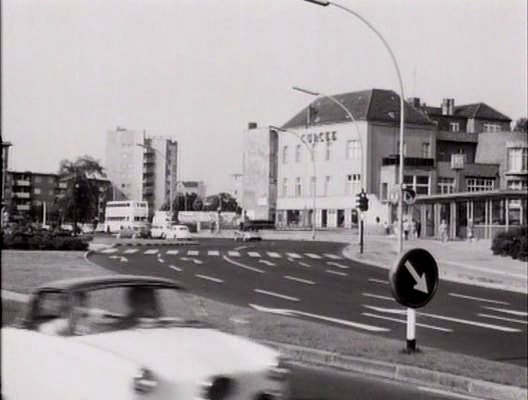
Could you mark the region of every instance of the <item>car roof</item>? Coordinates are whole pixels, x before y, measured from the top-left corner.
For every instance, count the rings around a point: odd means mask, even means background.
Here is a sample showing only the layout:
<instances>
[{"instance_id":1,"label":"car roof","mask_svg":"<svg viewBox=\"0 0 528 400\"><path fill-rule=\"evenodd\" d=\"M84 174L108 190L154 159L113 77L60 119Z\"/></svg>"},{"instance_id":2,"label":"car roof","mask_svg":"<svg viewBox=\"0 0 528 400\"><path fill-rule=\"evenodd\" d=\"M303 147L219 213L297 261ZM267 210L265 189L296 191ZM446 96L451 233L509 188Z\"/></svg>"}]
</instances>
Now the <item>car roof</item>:
<instances>
[{"instance_id":1,"label":"car roof","mask_svg":"<svg viewBox=\"0 0 528 400\"><path fill-rule=\"evenodd\" d=\"M48 282L38 287L37 290L44 290L71 291L85 289L94 289L118 286L135 286L150 285L171 288L181 290L185 290L185 287L178 282L168 279L149 276L129 275L101 275L103 276L94 277L76 278L59 280Z\"/></svg>"}]
</instances>

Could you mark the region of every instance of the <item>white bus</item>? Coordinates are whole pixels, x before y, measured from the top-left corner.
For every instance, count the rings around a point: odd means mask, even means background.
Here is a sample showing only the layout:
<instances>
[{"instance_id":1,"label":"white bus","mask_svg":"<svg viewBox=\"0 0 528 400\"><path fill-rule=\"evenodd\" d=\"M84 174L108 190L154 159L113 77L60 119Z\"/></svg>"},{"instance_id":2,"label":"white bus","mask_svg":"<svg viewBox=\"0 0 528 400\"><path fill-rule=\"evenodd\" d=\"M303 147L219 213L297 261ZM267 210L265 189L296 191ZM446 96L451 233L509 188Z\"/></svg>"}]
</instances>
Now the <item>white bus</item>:
<instances>
[{"instance_id":1,"label":"white bus","mask_svg":"<svg viewBox=\"0 0 528 400\"><path fill-rule=\"evenodd\" d=\"M105 216L105 231L107 232L114 233L126 228L132 229L136 228L137 229L145 225L148 221L148 203L145 201L110 201L106 203Z\"/></svg>"}]
</instances>

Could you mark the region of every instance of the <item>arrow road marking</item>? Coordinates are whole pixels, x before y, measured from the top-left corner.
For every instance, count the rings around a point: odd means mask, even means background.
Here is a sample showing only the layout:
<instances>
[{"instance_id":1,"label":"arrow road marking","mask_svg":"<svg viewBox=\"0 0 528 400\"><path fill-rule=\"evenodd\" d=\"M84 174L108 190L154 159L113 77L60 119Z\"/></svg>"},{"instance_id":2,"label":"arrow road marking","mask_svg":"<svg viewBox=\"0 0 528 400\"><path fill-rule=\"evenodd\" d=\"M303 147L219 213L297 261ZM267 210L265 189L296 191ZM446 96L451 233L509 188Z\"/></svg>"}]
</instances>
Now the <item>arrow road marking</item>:
<instances>
[{"instance_id":1,"label":"arrow road marking","mask_svg":"<svg viewBox=\"0 0 528 400\"><path fill-rule=\"evenodd\" d=\"M263 290L259 289L254 289L255 292L258 293L262 294L279 298L291 301L295 301L296 302L300 301L300 299L273 292Z\"/></svg>"},{"instance_id":2,"label":"arrow road marking","mask_svg":"<svg viewBox=\"0 0 528 400\"><path fill-rule=\"evenodd\" d=\"M484 306L483 308L491 310L508 314L517 316L521 316L528 317L528 313L523 311L509 310L510 309L497 308Z\"/></svg>"},{"instance_id":3,"label":"arrow road marking","mask_svg":"<svg viewBox=\"0 0 528 400\"><path fill-rule=\"evenodd\" d=\"M287 279L298 282L306 284L313 285L315 284L315 282L308 280L307 280L292 276L287 276L289 275L283 277L286 279Z\"/></svg>"},{"instance_id":4,"label":"arrow road marking","mask_svg":"<svg viewBox=\"0 0 528 400\"><path fill-rule=\"evenodd\" d=\"M362 313L362 315L374 318L382 319L400 323L404 324L408 323L406 322L408 321L395 318L380 315L369 313ZM451 329L434 326L420 323L416 323L416 325L422 327L440 331L445 332L453 332L453 330Z\"/></svg>"},{"instance_id":5,"label":"arrow road marking","mask_svg":"<svg viewBox=\"0 0 528 400\"><path fill-rule=\"evenodd\" d=\"M223 255L223 259L232 264L245 269L255 272L262 273L266 273L263 270L249 266L243 264L230 259L228 257L224 256Z\"/></svg>"},{"instance_id":6,"label":"arrow road marking","mask_svg":"<svg viewBox=\"0 0 528 400\"><path fill-rule=\"evenodd\" d=\"M327 262L327 265L335 266L342 269L349 269L349 267L335 262Z\"/></svg>"},{"instance_id":7,"label":"arrow road marking","mask_svg":"<svg viewBox=\"0 0 528 400\"><path fill-rule=\"evenodd\" d=\"M220 279L212 277L205 275L196 274L195 276L202 279L210 281L217 283L223 283L224 281Z\"/></svg>"},{"instance_id":8,"label":"arrow road marking","mask_svg":"<svg viewBox=\"0 0 528 400\"><path fill-rule=\"evenodd\" d=\"M259 260L259 262L265 264L269 266L275 266L276 264L272 262L265 260Z\"/></svg>"},{"instance_id":9,"label":"arrow road marking","mask_svg":"<svg viewBox=\"0 0 528 400\"><path fill-rule=\"evenodd\" d=\"M509 305L509 303L507 302L495 300L488 299L477 297L470 296L458 294L456 293L449 293L450 296L461 298L478 301L492 303L505 305Z\"/></svg>"},{"instance_id":10,"label":"arrow road marking","mask_svg":"<svg viewBox=\"0 0 528 400\"><path fill-rule=\"evenodd\" d=\"M473 321L450 317L432 314L420 312L417 312L417 314L432 318L448 321L485 328L506 332L521 332L520 330L506 327ZM365 305L362 306L371 309L375 311L388 313L393 314L405 315L407 310L395 309L390 309Z\"/></svg>"},{"instance_id":11,"label":"arrow road marking","mask_svg":"<svg viewBox=\"0 0 528 400\"><path fill-rule=\"evenodd\" d=\"M250 307L258 311L265 312L282 315L295 317L302 316L325 321L331 322L337 324L365 330L373 332L387 332L391 329L376 326L359 323L351 321L345 320L313 314L295 310L287 309L282 309L270 308L257 305L253 304L249 304Z\"/></svg>"},{"instance_id":12,"label":"arrow road marking","mask_svg":"<svg viewBox=\"0 0 528 400\"><path fill-rule=\"evenodd\" d=\"M122 256L121 258L120 256L120 262L128 262L128 259L126 257Z\"/></svg>"},{"instance_id":13,"label":"arrow road marking","mask_svg":"<svg viewBox=\"0 0 528 400\"><path fill-rule=\"evenodd\" d=\"M169 265L169 269L170 268L178 272L182 272L182 269L178 267L173 265Z\"/></svg>"},{"instance_id":14,"label":"arrow road marking","mask_svg":"<svg viewBox=\"0 0 528 400\"><path fill-rule=\"evenodd\" d=\"M426 281L425 272L420 275L417 273L411 263L407 260L404 265L415 281L414 289L422 292L428 294L427 282Z\"/></svg>"}]
</instances>

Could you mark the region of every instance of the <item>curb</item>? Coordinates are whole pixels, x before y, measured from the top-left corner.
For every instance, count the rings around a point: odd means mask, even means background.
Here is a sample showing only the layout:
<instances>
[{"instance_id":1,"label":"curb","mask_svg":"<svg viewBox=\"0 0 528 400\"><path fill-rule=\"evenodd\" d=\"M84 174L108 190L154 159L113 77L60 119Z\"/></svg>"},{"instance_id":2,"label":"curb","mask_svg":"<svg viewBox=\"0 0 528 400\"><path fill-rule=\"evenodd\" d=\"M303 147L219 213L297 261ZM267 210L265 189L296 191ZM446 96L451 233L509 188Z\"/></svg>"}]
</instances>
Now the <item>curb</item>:
<instances>
[{"instance_id":1,"label":"curb","mask_svg":"<svg viewBox=\"0 0 528 400\"><path fill-rule=\"evenodd\" d=\"M261 343L275 348L292 360L303 363L329 367L356 373L360 373L403 382L417 384L490 400L520 400L527 399L527 389L523 388L499 384L491 382L415 367L372 360L358 357L346 356L336 353L287 344L263 340L258 340Z\"/></svg>"},{"instance_id":2,"label":"curb","mask_svg":"<svg viewBox=\"0 0 528 400\"><path fill-rule=\"evenodd\" d=\"M499 384L471 378L409 366L367 359L359 357L347 356L332 352L313 349L295 345L263 340L257 340L262 344L275 348L292 361L342 370L349 372L360 373L401 382L417 384L490 400L527 400L527 389L523 388ZM26 302L30 295L5 290L1 290L1 296L2 300L21 302ZM85 254L86 258L90 251Z\"/></svg>"}]
</instances>

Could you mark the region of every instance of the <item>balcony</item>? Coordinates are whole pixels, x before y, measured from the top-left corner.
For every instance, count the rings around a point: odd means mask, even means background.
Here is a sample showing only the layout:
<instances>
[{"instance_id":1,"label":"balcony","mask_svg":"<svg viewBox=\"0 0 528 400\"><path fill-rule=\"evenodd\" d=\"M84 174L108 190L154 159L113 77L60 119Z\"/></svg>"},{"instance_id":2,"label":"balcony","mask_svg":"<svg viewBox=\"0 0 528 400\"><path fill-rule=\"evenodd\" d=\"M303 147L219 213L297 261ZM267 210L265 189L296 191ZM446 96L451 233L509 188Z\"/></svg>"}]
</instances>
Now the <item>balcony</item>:
<instances>
[{"instance_id":1,"label":"balcony","mask_svg":"<svg viewBox=\"0 0 528 400\"><path fill-rule=\"evenodd\" d=\"M404 166L415 167L434 167L435 162L433 158L404 157ZM399 155L390 155L390 156L382 158L382 166L399 165Z\"/></svg>"},{"instance_id":2,"label":"balcony","mask_svg":"<svg viewBox=\"0 0 528 400\"><path fill-rule=\"evenodd\" d=\"M13 197L17 198L28 199L30 198L30 193L22 192L14 192L13 195Z\"/></svg>"},{"instance_id":3,"label":"balcony","mask_svg":"<svg viewBox=\"0 0 528 400\"><path fill-rule=\"evenodd\" d=\"M15 186L21 186L28 187L32 184L31 183L29 180L15 180L14 185Z\"/></svg>"}]
</instances>

